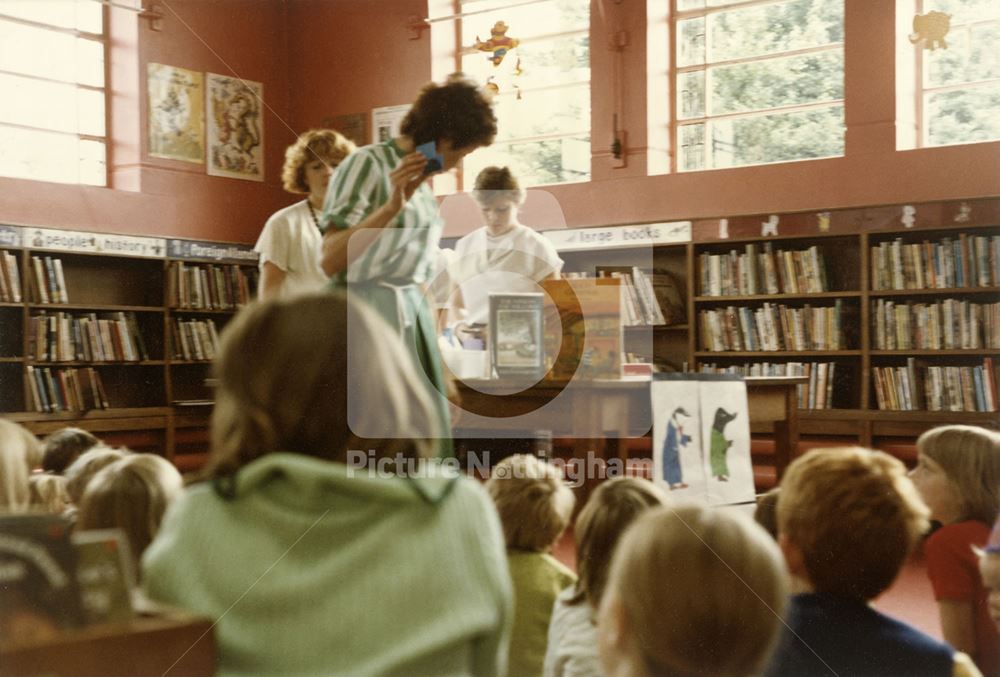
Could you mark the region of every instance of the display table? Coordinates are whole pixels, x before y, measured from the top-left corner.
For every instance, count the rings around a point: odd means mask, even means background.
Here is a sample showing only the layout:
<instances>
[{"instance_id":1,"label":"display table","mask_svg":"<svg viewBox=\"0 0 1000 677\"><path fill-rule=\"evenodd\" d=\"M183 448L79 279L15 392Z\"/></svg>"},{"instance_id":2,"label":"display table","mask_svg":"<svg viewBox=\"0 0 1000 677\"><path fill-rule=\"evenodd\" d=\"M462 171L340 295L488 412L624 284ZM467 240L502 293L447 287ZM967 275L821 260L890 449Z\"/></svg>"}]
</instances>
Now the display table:
<instances>
[{"instance_id":1,"label":"display table","mask_svg":"<svg viewBox=\"0 0 1000 677\"><path fill-rule=\"evenodd\" d=\"M605 459L616 457L627 461L628 450L627 439L649 435L651 428L650 380L646 378L630 378L619 380L540 381L526 388L516 382L500 379L455 380L461 400L461 410L453 415L453 426L463 435L479 431L496 434L498 428L514 437L519 429L524 437L531 437L536 430L550 431L555 437L573 437L575 458L585 458L590 451ZM798 441L798 427L796 386L807 382L807 377L747 377L746 381L751 431L773 433L775 437L775 463L779 479L791 460Z\"/></svg>"}]
</instances>

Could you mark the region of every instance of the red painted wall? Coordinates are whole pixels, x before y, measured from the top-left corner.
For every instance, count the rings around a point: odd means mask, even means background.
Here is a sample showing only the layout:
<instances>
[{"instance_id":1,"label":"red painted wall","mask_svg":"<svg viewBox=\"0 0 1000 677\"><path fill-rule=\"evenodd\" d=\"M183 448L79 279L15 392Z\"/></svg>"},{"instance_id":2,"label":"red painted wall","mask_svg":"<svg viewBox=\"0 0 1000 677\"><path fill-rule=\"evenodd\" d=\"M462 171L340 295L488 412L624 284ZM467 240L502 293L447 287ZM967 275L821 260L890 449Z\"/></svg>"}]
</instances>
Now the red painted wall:
<instances>
[{"instance_id":1,"label":"red painted wall","mask_svg":"<svg viewBox=\"0 0 1000 677\"><path fill-rule=\"evenodd\" d=\"M113 177L112 188L85 187L0 178L0 222L124 233L168 235L253 243L268 214L295 199L280 189L280 173L284 149L296 135L285 125L289 117L288 60L285 1L281 0L170 0L172 12L162 5L162 31L154 31L133 13L109 9L111 61L114 67L110 78L113 146L110 158ZM203 165L151 158L145 155L146 65L150 61L199 71L228 74L234 71L246 79L263 83L264 99L271 109L264 114L265 183L207 176Z\"/></svg>"},{"instance_id":2,"label":"red painted wall","mask_svg":"<svg viewBox=\"0 0 1000 677\"><path fill-rule=\"evenodd\" d=\"M889 36L896 34L895 3L847 0L846 34L847 154L841 158L647 177L647 127L651 114L665 118L666 100L661 107L646 101L646 48L661 48L656 31L647 41L646 2L605 2L603 17L595 1L591 37L593 118L593 182L544 188L557 198L571 226L697 218L1000 195L1000 142L896 152L895 66ZM415 0L289 0L290 52L293 127L317 124L324 116L369 111L372 107L407 102L431 71L431 39L428 31L417 41L409 40L408 17L426 10L426 3ZM626 168L612 168L607 150L611 140L614 58L608 46L611 30L625 29L630 41L623 54L624 121L629 135L630 152ZM449 222L448 235L466 231L470 224Z\"/></svg>"}]
</instances>

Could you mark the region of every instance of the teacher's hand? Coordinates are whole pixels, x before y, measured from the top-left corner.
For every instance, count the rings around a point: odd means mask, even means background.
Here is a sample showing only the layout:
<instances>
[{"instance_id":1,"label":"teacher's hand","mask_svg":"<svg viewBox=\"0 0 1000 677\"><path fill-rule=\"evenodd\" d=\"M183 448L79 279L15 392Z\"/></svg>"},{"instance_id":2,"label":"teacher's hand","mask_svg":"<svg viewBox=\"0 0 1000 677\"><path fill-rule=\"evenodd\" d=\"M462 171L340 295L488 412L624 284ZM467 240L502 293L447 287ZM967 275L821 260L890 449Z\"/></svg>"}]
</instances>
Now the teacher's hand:
<instances>
[{"instance_id":1,"label":"teacher's hand","mask_svg":"<svg viewBox=\"0 0 1000 677\"><path fill-rule=\"evenodd\" d=\"M402 161L390 174L390 179L393 189L388 203L395 213L399 212L412 196L421 183L428 177L423 174L428 159L420 152L413 152L403 157Z\"/></svg>"}]
</instances>

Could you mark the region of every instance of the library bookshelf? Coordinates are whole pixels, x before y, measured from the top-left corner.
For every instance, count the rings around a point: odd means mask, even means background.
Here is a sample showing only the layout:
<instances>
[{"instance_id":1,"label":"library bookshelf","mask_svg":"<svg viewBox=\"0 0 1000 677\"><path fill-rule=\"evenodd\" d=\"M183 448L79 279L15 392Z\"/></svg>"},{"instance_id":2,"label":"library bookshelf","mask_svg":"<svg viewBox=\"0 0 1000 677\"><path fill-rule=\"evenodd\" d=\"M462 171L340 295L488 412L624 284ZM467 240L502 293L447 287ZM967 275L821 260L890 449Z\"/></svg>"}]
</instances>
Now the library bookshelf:
<instances>
[{"instance_id":1,"label":"library bookshelf","mask_svg":"<svg viewBox=\"0 0 1000 677\"><path fill-rule=\"evenodd\" d=\"M655 233L649 243L598 248L573 246L580 239L564 231L552 237L565 262L565 273L595 276L602 266L638 265L650 273L667 272L680 284L686 315L669 325L625 327L625 350L663 370L730 371L752 375L810 375L810 384L799 387L800 432L870 445L899 438L911 439L932 426L959 422L1000 428L1000 217L1000 198L934 202L623 226ZM613 243L615 226L606 226L607 235L586 240ZM673 242L656 241L657 231L671 230Z\"/></svg>"},{"instance_id":2,"label":"library bookshelf","mask_svg":"<svg viewBox=\"0 0 1000 677\"><path fill-rule=\"evenodd\" d=\"M250 301L256 287L257 257L252 248L241 244L121 235L2 225L0 229L0 391L0 415L22 424L39 436L69 425L87 428L110 443L160 453L184 467L184 454L205 451L212 393L206 384L219 332L240 307Z\"/></svg>"}]
</instances>

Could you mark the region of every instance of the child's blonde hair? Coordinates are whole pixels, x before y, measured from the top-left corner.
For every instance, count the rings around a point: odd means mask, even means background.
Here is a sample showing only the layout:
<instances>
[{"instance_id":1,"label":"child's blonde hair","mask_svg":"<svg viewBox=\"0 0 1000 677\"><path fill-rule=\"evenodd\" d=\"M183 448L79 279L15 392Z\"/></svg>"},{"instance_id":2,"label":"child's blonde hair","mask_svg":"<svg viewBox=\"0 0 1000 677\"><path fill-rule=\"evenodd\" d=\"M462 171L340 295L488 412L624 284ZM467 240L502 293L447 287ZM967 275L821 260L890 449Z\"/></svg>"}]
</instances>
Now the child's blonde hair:
<instances>
[{"instance_id":1,"label":"child's blonde hair","mask_svg":"<svg viewBox=\"0 0 1000 677\"><path fill-rule=\"evenodd\" d=\"M438 437L437 417L431 401L430 387L421 381L402 341L365 301L344 293L325 293L257 303L241 311L223 333L219 355L214 367L218 380L212 424L212 452L204 473L214 478L232 477L244 466L271 452L292 452L338 462L346 462L348 450L374 450L377 456L430 456L433 451L430 440ZM348 361L361 367L348 369Z\"/></svg>"},{"instance_id":2,"label":"child's blonde hair","mask_svg":"<svg viewBox=\"0 0 1000 677\"><path fill-rule=\"evenodd\" d=\"M571 489L565 484L560 470L552 464L530 455L520 454L505 458L493 468L486 487L494 502L501 520L506 542L508 548L542 552L550 548L563 532L569 523L575 503L575 497Z\"/></svg>"},{"instance_id":3,"label":"child's blonde hair","mask_svg":"<svg viewBox=\"0 0 1000 677\"><path fill-rule=\"evenodd\" d=\"M766 532L749 519L728 510L695 505L655 508L641 515L627 531L614 555L607 592L620 602L630 640L642 658L650 675L751 675L760 672L778 637L787 594L787 583L780 551Z\"/></svg>"},{"instance_id":4,"label":"child's blonde hair","mask_svg":"<svg viewBox=\"0 0 1000 677\"><path fill-rule=\"evenodd\" d=\"M618 477L604 482L595 489L578 515L574 529L577 552L576 557L578 578L575 595L569 601L570 605L586 601L594 610L598 607L607 582L608 572L615 549L627 527L639 516L648 509L665 505L669 502L665 493L656 485L648 480L630 477Z\"/></svg>"},{"instance_id":5,"label":"child's blonde hair","mask_svg":"<svg viewBox=\"0 0 1000 677\"><path fill-rule=\"evenodd\" d=\"M40 508L49 513L58 514L63 512L70 505L70 499L66 487L66 478L60 475L45 473L34 473L29 478L30 502L31 506Z\"/></svg>"},{"instance_id":6,"label":"child's blonde hair","mask_svg":"<svg viewBox=\"0 0 1000 677\"><path fill-rule=\"evenodd\" d=\"M0 418L0 511L9 511L18 512L26 509L30 503L29 473L40 461L40 442L27 429L11 421Z\"/></svg>"},{"instance_id":7,"label":"child's blonde hair","mask_svg":"<svg viewBox=\"0 0 1000 677\"><path fill-rule=\"evenodd\" d=\"M64 474L67 481L66 486L67 492L72 503L78 506L88 483L94 475L105 467L123 458L130 453L127 449L116 449L102 445L98 445L80 455L66 470Z\"/></svg>"},{"instance_id":8,"label":"child's blonde hair","mask_svg":"<svg viewBox=\"0 0 1000 677\"><path fill-rule=\"evenodd\" d=\"M817 592L865 601L872 599L892 583L904 562L928 527L928 511L901 462L883 452L852 447L813 450L792 462L783 478L777 512L779 535L801 550L805 571L812 586Z\"/></svg>"},{"instance_id":9,"label":"child's blonde hair","mask_svg":"<svg viewBox=\"0 0 1000 677\"><path fill-rule=\"evenodd\" d=\"M120 528L127 536L136 571L142 554L155 536L167 507L183 490L183 481L177 469L169 462L160 456L142 453L129 455L100 470L87 485L79 508L77 528L81 530Z\"/></svg>"},{"instance_id":10,"label":"child's blonde hair","mask_svg":"<svg viewBox=\"0 0 1000 677\"><path fill-rule=\"evenodd\" d=\"M968 425L951 425L935 428L924 433L917 439L917 450L940 465L947 477L955 485L961 504L961 520L976 520L992 526L1000 507L1000 432Z\"/></svg>"}]
</instances>

